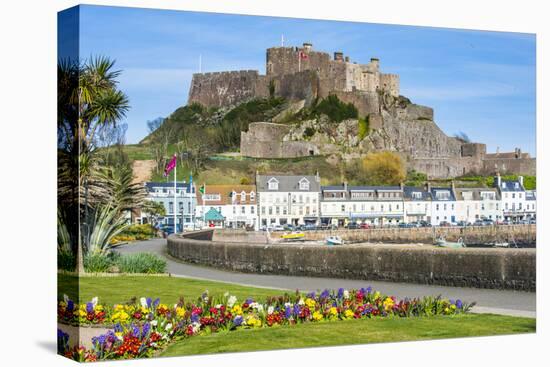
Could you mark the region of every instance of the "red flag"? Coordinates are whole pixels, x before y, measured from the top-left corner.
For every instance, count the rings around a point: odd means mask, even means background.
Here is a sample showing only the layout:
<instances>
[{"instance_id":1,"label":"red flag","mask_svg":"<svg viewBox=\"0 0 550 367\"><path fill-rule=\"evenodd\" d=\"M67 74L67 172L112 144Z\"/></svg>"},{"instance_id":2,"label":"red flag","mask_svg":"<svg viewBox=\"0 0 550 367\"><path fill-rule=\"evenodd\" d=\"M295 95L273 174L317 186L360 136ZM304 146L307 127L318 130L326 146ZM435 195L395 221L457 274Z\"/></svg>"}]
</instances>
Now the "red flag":
<instances>
[{"instance_id":1,"label":"red flag","mask_svg":"<svg viewBox=\"0 0 550 367\"><path fill-rule=\"evenodd\" d=\"M308 59L308 55L302 51L300 51L299 56L302 59L306 60Z\"/></svg>"},{"instance_id":2,"label":"red flag","mask_svg":"<svg viewBox=\"0 0 550 367\"><path fill-rule=\"evenodd\" d=\"M164 176L167 177L172 170L176 167L177 157L177 156L175 153L174 155L170 161L167 164L164 171Z\"/></svg>"}]
</instances>

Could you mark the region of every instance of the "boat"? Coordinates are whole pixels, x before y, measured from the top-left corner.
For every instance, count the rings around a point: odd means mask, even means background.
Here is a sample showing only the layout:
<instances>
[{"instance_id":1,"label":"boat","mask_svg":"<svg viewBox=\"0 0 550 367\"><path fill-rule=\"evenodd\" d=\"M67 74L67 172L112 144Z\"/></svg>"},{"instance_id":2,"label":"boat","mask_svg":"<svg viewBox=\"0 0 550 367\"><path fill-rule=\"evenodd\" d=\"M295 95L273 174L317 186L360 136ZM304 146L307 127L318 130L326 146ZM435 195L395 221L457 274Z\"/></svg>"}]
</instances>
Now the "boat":
<instances>
[{"instance_id":1,"label":"boat","mask_svg":"<svg viewBox=\"0 0 550 367\"><path fill-rule=\"evenodd\" d=\"M495 242L494 245L494 247L503 248L509 248L510 246L511 245L507 242Z\"/></svg>"},{"instance_id":2,"label":"boat","mask_svg":"<svg viewBox=\"0 0 550 367\"><path fill-rule=\"evenodd\" d=\"M305 238L305 234L302 232L291 232L289 233L283 233L281 236L282 239L290 241L304 240Z\"/></svg>"},{"instance_id":3,"label":"boat","mask_svg":"<svg viewBox=\"0 0 550 367\"><path fill-rule=\"evenodd\" d=\"M327 246L328 245L343 245L344 243L344 242L341 237L337 236L328 236L326 239Z\"/></svg>"},{"instance_id":4,"label":"boat","mask_svg":"<svg viewBox=\"0 0 550 367\"><path fill-rule=\"evenodd\" d=\"M457 242L454 242L446 241L444 237L440 237L436 240L435 245L439 247L452 248L462 248L466 247L464 243L462 238L459 238Z\"/></svg>"}]
</instances>

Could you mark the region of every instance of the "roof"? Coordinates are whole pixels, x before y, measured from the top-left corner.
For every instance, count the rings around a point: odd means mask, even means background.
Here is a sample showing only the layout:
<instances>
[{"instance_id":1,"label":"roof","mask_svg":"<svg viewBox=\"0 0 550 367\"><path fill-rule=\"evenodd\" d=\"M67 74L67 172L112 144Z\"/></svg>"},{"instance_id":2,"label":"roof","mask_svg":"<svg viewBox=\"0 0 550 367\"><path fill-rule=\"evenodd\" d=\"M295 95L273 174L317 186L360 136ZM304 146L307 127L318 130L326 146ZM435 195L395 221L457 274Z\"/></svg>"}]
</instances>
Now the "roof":
<instances>
[{"instance_id":1,"label":"roof","mask_svg":"<svg viewBox=\"0 0 550 367\"><path fill-rule=\"evenodd\" d=\"M501 184L499 188L501 191L510 192L514 192L525 191L525 189L521 183L517 180L501 180ZM495 184L496 186L497 182L495 179Z\"/></svg>"},{"instance_id":2,"label":"roof","mask_svg":"<svg viewBox=\"0 0 550 367\"><path fill-rule=\"evenodd\" d=\"M431 196L433 201L454 201L456 200L455 196L452 189L448 187L434 187L432 188L431 189ZM450 193L450 197L448 200L446 199L438 199L436 193L437 192L442 192L440 191L445 191Z\"/></svg>"},{"instance_id":3,"label":"roof","mask_svg":"<svg viewBox=\"0 0 550 367\"><path fill-rule=\"evenodd\" d=\"M154 188L162 188L173 189L174 185L174 181L170 182L166 182L146 182L145 185L147 191L149 192L153 191ZM176 188L181 189L181 188L185 188L187 192L190 192L190 186L194 184L192 184L187 182L176 182Z\"/></svg>"},{"instance_id":4,"label":"roof","mask_svg":"<svg viewBox=\"0 0 550 367\"><path fill-rule=\"evenodd\" d=\"M197 191L198 195L197 196L198 205L229 205L233 204L238 205L255 204L257 201L255 194L255 185L206 185L206 195L211 195L219 194L219 200L207 200L203 201L204 196ZM243 202L240 194L244 191L246 194L245 200ZM233 199L232 195L233 191L237 194ZM251 193L254 193L254 201L252 198Z\"/></svg>"},{"instance_id":5,"label":"roof","mask_svg":"<svg viewBox=\"0 0 550 367\"><path fill-rule=\"evenodd\" d=\"M401 191L401 186L347 186L347 191ZM335 186L321 186L321 191L346 191L345 186L341 185Z\"/></svg>"},{"instance_id":6,"label":"roof","mask_svg":"<svg viewBox=\"0 0 550 367\"><path fill-rule=\"evenodd\" d=\"M536 190L526 190L525 193L525 199L528 200L536 200Z\"/></svg>"},{"instance_id":7,"label":"roof","mask_svg":"<svg viewBox=\"0 0 550 367\"><path fill-rule=\"evenodd\" d=\"M320 188L319 177L312 175L299 176L293 175L258 175L256 182L258 192L319 192ZM275 179L278 183L278 190L268 190L268 181ZM304 179L309 180L309 190L300 190L299 185L300 181Z\"/></svg>"},{"instance_id":8,"label":"roof","mask_svg":"<svg viewBox=\"0 0 550 367\"><path fill-rule=\"evenodd\" d=\"M405 200L418 201L422 201L431 200L431 193L425 189L420 187L408 186L403 187L404 197ZM421 193L421 197L419 198L413 196L413 193Z\"/></svg>"},{"instance_id":9,"label":"roof","mask_svg":"<svg viewBox=\"0 0 550 367\"><path fill-rule=\"evenodd\" d=\"M222 221L226 219L221 215L221 214L219 211L214 208L210 208L210 209L205 215L205 220L208 221Z\"/></svg>"},{"instance_id":10,"label":"roof","mask_svg":"<svg viewBox=\"0 0 550 367\"><path fill-rule=\"evenodd\" d=\"M499 200L500 196L498 190L495 188L456 188L455 191L457 200L465 200L464 195L462 195L466 192L471 192L472 194L472 198L467 200L482 200L481 195L481 193L486 192L494 192L495 194L495 200Z\"/></svg>"},{"instance_id":11,"label":"roof","mask_svg":"<svg viewBox=\"0 0 550 367\"><path fill-rule=\"evenodd\" d=\"M389 200L392 201L401 199L401 195L398 197L389 198L383 197L378 193L385 192L397 192L402 193L401 186L349 186L339 185L335 186L334 185L330 186L321 186L322 193L339 192L345 193L344 197L339 197L333 198L329 196L322 195L321 201L331 201L334 199L340 200L359 201L385 201ZM370 192L374 193L371 197L364 197L360 196L352 197L352 193L356 193L359 192Z\"/></svg>"}]
</instances>

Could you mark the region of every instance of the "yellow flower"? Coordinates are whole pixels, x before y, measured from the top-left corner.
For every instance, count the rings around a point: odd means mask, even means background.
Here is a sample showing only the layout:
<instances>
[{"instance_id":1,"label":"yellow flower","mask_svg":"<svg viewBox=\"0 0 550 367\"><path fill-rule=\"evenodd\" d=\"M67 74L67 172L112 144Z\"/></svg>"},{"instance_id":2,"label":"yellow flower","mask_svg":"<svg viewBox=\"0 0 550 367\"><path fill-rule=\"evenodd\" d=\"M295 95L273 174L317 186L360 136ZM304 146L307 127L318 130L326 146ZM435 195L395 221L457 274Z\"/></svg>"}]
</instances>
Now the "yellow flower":
<instances>
[{"instance_id":1,"label":"yellow flower","mask_svg":"<svg viewBox=\"0 0 550 367\"><path fill-rule=\"evenodd\" d=\"M394 304L394 302L392 298L388 297L384 300L383 304L386 311L390 311L392 308Z\"/></svg>"},{"instance_id":2,"label":"yellow flower","mask_svg":"<svg viewBox=\"0 0 550 367\"><path fill-rule=\"evenodd\" d=\"M119 304L117 304L114 306L114 310L117 311L122 311L124 310L124 306Z\"/></svg>"},{"instance_id":3,"label":"yellow flower","mask_svg":"<svg viewBox=\"0 0 550 367\"><path fill-rule=\"evenodd\" d=\"M262 325L262 321L259 319L255 317L252 316L247 319L247 325L254 327L259 327Z\"/></svg>"},{"instance_id":4,"label":"yellow flower","mask_svg":"<svg viewBox=\"0 0 550 367\"><path fill-rule=\"evenodd\" d=\"M312 316L314 321L321 321L319 320L323 319L323 315L318 311L315 311Z\"/></svg>"},{"instance_id":5,"label":"yellow flower","mask_svg":"<svg viewBox=\"0 0 550 367\"><path fill-rule=\"evenodd\" d=\"M176 309L176 313L178 317L183 317L185 316L186 310L183 308L178 306Z\"/></svg>"},{"instance_id":6,"label":"yellow flower","mask_svg":"<svg viewBox=\"0 0 550 367\"><path fill-rule=\"evenodd\" d=\"M96 305L94 309L97 312L102 312L104 309L105 308L101 305Z\"/></svg>"},{"instance_id":7,"label":"yellow flower","mask_svg":"<svg viewBox=\"0 0 550 367\"><path fill-rule=\"evenodd\" d=\"M307 298L305 301L306 306L311 309L315 308L316 303L315 300L311 299L312 298Z\"/></svg>"},{"instance_id":8,"label":"yellow flower","mask_svg":"<svg viewBox=\"0 0 550 367\"><path fill-rule=\"evenodd\" d=\"M344 312L344 316L349 319L349 318L353 318L354 316L354 312L352 310L348 309Z\"/></svg>"},{"instance_id":9,"label":"yellow flower","mask_svg":"<svg viewBox=\"0 0 550 367\"><path fill-rule=\"evenodd\" d=\"M374 299L376 299L380 298L380 292L378 291L377 290L374 294Z\"/></svg>"},{"instance_id":10,"label":"yellow flower","mask_svg":"<svg viewBox=\"0 0 550 367\"><path fill-rule=\"evenodd\" d=\"M338 311L336 307L331 307L329 310L330 317L331 316L336 316L338 315Z\"/></svg>"},{"instance_id":11,"label":"yellow flower","mask_svg":"<svg viewBox=\"0 0 550 367\"><path fill-rule=\"evenodd\" d=\"M127 321L130 317L125 311L121 310L116 312L111 316L111 320L114 322L123 322Z\"/></svg>"},{"instance_id":12,"label":"yellow flower","mask_svg":"<svg viewBox=\"0 0 550 367\"><path fill-rule=\"evenodd\" d=\"M451 310L454 311L456 310L456 305L452 304L450 307Z\"/></svg>"},{"instance_id":13,"label":"yellow flower","mask_svg":"<svg viewBox=\"0 0 550 367\"><path fill-rule=\"evenodd\" d=\"M238 315L242 315L242 309L240 305L234 305L231 311L234 314Z\"/></svg>"},{"instance_id":14,"label":"yellow flower","mask_svg":"<svg viewBox=\"0 0 550 367\"><path fill-rule=\"evenodd\" d=\"M447 306L444 310L445 315L446 314L449 314L449 310L450 311L448 307Z\"/></svg>"}]
</instances>

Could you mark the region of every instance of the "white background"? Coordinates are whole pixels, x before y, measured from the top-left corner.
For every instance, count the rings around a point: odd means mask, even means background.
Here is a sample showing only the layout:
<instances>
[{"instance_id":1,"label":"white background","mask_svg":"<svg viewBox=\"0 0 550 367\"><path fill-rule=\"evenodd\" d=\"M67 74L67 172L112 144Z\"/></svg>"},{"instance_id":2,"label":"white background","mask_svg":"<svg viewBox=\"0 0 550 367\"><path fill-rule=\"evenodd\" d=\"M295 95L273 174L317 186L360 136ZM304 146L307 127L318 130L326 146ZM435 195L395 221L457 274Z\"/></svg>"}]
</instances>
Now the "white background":
<instances>
[{"instance_id":1,"label":"white background","mask_svg":"<svg viewBox=\"0 0 550 367\"><path fill-rule=\"evenodd\" d=\"M0 213L1 217L0 268L2 272L0 300L0 361L2 365L68 365L73 363L55 355L56 331L56 29L56 12L77 4L77 1L25 1L9 0L2 2L0 14L1 40L0 97L1 115L0 129L1 189ZM524 366L548 362L550 341L548 310L548 239L547 213L548 153L544 148L548 141L548 83L549 49L549 10L545 8L545 1L483 1L479 0L441 1L396 0L386 1L269 1L170 1L121 0L117 1L86 1L90 4L116 5L339 20L537 33L537 141L538 181L537 316L537 335L492 337L340 347L156 359L115 363L121 366L206 366L218 364L226 366L244 366L307 365L338 366L358 363L362 365L463 366Z\"/></svg>"}]
</instances>

